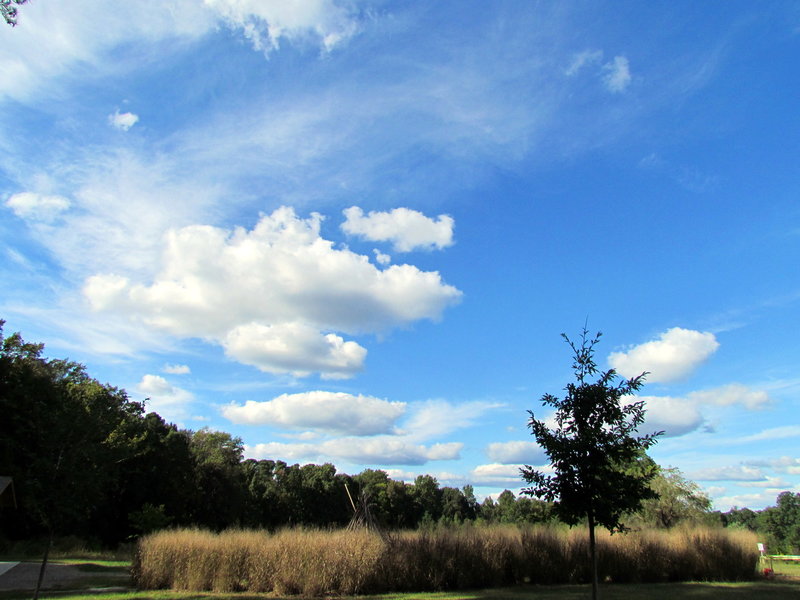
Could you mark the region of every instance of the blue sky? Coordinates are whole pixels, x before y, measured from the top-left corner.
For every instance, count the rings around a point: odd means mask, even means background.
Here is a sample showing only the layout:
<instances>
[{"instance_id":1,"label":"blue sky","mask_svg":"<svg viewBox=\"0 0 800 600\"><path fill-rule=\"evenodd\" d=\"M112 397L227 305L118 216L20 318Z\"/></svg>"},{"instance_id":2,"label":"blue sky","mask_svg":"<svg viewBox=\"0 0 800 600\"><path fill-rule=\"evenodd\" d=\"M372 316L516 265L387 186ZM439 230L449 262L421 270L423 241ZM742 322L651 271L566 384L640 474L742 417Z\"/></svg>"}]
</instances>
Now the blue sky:
<instances>
[{"instance_id":1,"label":"blue sky","mask_svg":"<svg viewBox=\"0 0 800 600\"><path fill-rule=\"evenodd\" d=\"M596 358L628 377L647 370L648 427L667 431L651 455L700 483L721 511L735 505L762 509L784 490L800 491L800 338L800 207L798 200L800 10L795 2L657 3L410 2L202 0L120 2L49 0L22 5L17 28L0 28L0 143L5 159L0 170L0 316L29 340L46 342L48 356L72 358L182 427L220 429L243 437L248 457L334 463L344 473L379 467L399 479L430 472L446 485L473 484L480 496L520 487L519 464L547 464L526 428L528 408L546 419L538 398L560 393L570 378L570 352L558 334L578 336L584 324L604 333Z\"/></svg>"}]
</instances>

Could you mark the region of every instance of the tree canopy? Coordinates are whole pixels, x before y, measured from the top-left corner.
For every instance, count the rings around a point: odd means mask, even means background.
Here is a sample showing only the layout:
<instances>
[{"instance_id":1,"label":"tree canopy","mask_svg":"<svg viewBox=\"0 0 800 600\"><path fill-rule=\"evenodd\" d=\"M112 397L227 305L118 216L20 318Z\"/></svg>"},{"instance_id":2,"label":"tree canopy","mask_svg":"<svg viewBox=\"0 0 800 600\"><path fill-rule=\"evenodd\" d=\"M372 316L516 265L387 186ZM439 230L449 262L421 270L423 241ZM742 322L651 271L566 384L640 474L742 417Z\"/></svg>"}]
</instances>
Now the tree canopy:
<instances>
[{"instance_id":1,"label":"tree canopy","mask_svg":"<svg viewBox=\"0 0 800 600\"><path fill-rule=\"evenodd\" d=\"M531 485L523 493L553 502L555 512L563 522L573 525L585 519L588 523L593 571L593 598L597 592L594 528L598 524L612 532L624 530L623 516L639 509L643 501L657 496L649 484L655 473L639 472L625 468L643 455L656 441L661 432L638 436L637 432L644 421L645 410L643 401L636 401L631 397L643 384L646 373L620 382L615 370L600 371L594 359L594 348L602 334L588 338L588 331L584 328L579 345L561 334L573 352L573 370L576 381L567 384L563 400L547 393L541 398L542 405L555 409L552 429L548 420L536 418L534 412L530 411L529 427L550 461L554 474L547 474L526 465L521 471L522 478Z\"/></svg>"}]
</instances>

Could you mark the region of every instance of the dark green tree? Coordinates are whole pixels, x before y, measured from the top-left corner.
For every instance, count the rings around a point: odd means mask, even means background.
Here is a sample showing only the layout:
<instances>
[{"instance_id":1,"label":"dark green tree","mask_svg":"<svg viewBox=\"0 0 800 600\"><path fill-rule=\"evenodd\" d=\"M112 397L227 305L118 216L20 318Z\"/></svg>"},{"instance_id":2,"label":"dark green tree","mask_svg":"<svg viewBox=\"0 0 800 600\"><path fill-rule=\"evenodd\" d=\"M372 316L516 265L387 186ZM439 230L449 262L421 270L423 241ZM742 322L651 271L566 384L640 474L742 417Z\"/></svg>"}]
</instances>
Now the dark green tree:
<instances>
[{"instance_id":1,"label":"dark green tree","mask_svg":"<svg viewBox=\"0 0 800 600\"><path fill-rule=\"evenodd\" d=\"M625 530L621 517L639 509L643 501L657 496L649 486L652 474L636 474L625 469L655 443L661 432L640 436L635 435L644 421L645 409L643 401L631 401L629 397L643 385L645 373L631 379L619 381L615 370L600 371L594 359L594 348L602 335L589 338L585 327L578 345L562 334L573 352L573 370L576 381L567 384L563 400L548 393L541 398L542 405L555 409L554 428L550 429L546 420L537 420L530 410L529 426L538 443L545 450L553 469L553 475L548 475L529 466L520 469L522 477L530 486L523 493L551 502L558 517L567 524L574 526L585 519L588 525L592 580L592 597L597 599L597 558L594 527L601 526L612 532Z\"/></svg>"},{"instance_id":2,"label":"dark green tree","mask_svg":"<svg viewBox=\"0 0 800 600\"><path fill-rule=\"evenodd\" d=\"M768 546L771 553L794 554L800 551L800 493L793 493L785 490L777 496L776 506L764 509L758 517L759 529L764 530L768 535Z\"/></svg>"}]
</instances>

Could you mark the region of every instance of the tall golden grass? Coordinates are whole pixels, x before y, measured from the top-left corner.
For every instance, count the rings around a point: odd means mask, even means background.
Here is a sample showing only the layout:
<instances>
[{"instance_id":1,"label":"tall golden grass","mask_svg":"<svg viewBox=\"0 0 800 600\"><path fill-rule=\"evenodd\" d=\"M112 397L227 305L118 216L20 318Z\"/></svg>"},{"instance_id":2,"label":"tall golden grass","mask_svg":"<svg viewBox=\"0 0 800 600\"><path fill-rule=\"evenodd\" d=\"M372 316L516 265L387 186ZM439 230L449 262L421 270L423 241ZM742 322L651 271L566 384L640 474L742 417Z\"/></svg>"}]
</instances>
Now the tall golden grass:
<instances>
[{"instance_id":1,"label":"tall golden grass","mask_svg":"<svg viewBox=\"0 0 800 600\"><path fill-rule=\"evenodd\" d=\"M392 533L384 537L367 531L286 529L273 534L262 531L231 530L216 534L197 529L171 530L151 534L140 541L134 560L134 576L139 588L229 592L241 591L307 595L375 593L390 591L422 591L500 586L518 583L573 583L589 581L588 536L584 528L542 527L529 528L466 527ZM758 560L755 536L749 532L698 528L681 530L654 530L612 535L598 532L599 571L601 580L617 582L655 582L701 580L735 581L753 578Z\"/></svg>"}]
</instances>

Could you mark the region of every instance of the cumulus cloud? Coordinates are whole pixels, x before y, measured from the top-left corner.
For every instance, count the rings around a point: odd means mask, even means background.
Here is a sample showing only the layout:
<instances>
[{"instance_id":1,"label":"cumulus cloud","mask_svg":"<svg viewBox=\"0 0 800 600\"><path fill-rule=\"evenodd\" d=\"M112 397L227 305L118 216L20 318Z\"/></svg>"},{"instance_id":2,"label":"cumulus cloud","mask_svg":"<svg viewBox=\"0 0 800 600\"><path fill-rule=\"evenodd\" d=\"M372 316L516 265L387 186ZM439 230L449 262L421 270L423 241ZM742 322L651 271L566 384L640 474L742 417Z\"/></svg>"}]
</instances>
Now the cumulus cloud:
<instances>
[{"instance_id":1,"label":"cumulus cloud","mask_svg":"<svg viewBox=\"0 0 800 600\"><path fill-rule=\"evenodd\" d=\"M514 465L493 463L476 466L470 473L468 478L470 482L477 485L486 486L511 487L516 488L522 487L524 484L520 474L520 470L524 464L518 464ZM549 465L536 468L545 473L552 473L552 469Z\"/></svg>"},{"instance_id":2,"label":"cumulus cloud","mask_svg":"<svg viewBox=\"0 0 800 600\"><path fill-rule=\"evenodd\" d=\"M228 333L223 342L226 354L240 362L254 366L265 372L278 373L290 373L297 377L304 377L319 371L324 379L340 379L349 377L361 370L367 353L366 349L352 341L346 341L336 334L321 334L316 328L296 322L273 325L264 325L257 323L251 323L234 328Z\"/></svg>"},{"instance_id":3,"label":"cumulus cloud","mask_svg":"<svg viewBox=\"0 0 800 600\"><path fill-rule=\"evenodd\" d=\"M268 52L278 48L281 40L298 41L305 39L312 39L318 42L325 51L329 51L355 34L358 29L358 22L344 7L331 0L295 0L291 2L280 0L205 0L205 4L210 7L235 27L240 28L256 49Z\"/></svg>"},{"instance_id":4,"label":"cumulus cloud","mask_svg":"<svg viewBox=\"0 0 800 600\"><path fill-rule=\"evenodd\" d=\"M358 464L391 465L421 465L433 460L452 460L460 458L460 454L463 444L456 442L434 444L427 446L413 443L403 439L385 436L370 438L358 438L348 437L329 440L316 444L287 444L274 442L258 444L246 448L247 457L259 459L268 458L290 460L311 460L322 457L326 460L330 459Z\"/></svg>"},{"instance_id":5,"label":"cumulus cloud","mask_svg":"<svg viewBox=\"0 0 800 600\"><path fill-rule=\"evenodd\" d=\"M606 87L610 92L617 93L625 91L631 82L631 76L629 66L629 62L627 58L623 56L616 56L613 61L605 64L603 68L605 74L603 79Z\"/></svg>"},{"instance_id":6,"label":"cumulus cloud","mask_svg":"<svg viewBox=\"0 0 800 600\"><path fill-rule=\"evenodd\" d=\"M454 219L447 215L440 215L435 219L427 217L420 212L406 208L396 208L388 212L372 211L365 217L361 208L354 206L343 210L346 220L340 227L346 234L358 236L371 241L391 241L396 252L409 252L415 250L425 250L440 249L453 245Z\"/></svg>"},{"instance_id":7,"label":"cumulus cloud","mask_svg":"<svg viewBox=\"0 0 800 600\"><path fill-rule=\"evenodd\" d=\"M374 252L376 262L383 266L389 265L391 262L391 256L387 254L381 252L377 249L373 249L373 254Z\"/></svg>"},{"instance_id":8,"label":"cumulus cloud","mask_svg":"<svg viewBox=\"0 0 800 600\"><path fill-rule=\"evenodd\" d=\"M188 374L192 371L188 365L176 364L165 364L162 370L166 373L176 375L181 375Z\"/></svg>"},{"instance_id":9,"label":"cumulus cloud","mask_svg":"<svg viewBox=\"0 0 800 600\"><path fill-rule=\"evenodd\" d=\"M274 425L295 429L318 429L330 432L361 436L393 432L395 421L404 414L407 405L402 402L392 402L374 397L337 392L321 391L311 391L303 393L284 394L266 402L247 401L244 405L230 405L223 408L221 413L235 424Z\"/></svg>"},{"instance_id":10,"label":"cumulus cloud","mask_svg":"<svg viewBox=\"0 0 800 600\"><path fill-rule=\"evenodd\" d=\"M686 376L711 356L718 349L719 344L712 333L684 329L675 327L661 334L659 339L647 342L632 348L626 352L614 352L609 355L608 362L615 370L625 377L634 377L645 371L649 372L647 382L668 382L678 380Z\"/></svg>"},{"instance_id":11,"label":"cumulus cloud","mask_svg":"<svg viewBox=\"0 0 800 600\"><path fill-rule=\"evenodd\" d=\"M365 256L335 246L320 236L321 215L314 213L306 219L299 218L290 207L282 207L262 217L251 231L239 227L232 231L210 226L195 225L168 231L161 270L149 286L112 273L93 275L86 280L83 291L94 310L116 311L177 336L202 338L221 344L230 357L270 373L292 373L300 377L314 371L331 378L349 377L362 368L367 351L361 346L336 334L376 333L422 319L437 320L445 308L460 301L461 291L444 283L438 272L425 272L405 263L380 270Z\"/></svg>"},{"instance_id":12,"label":"cumulus cloud","mask_svg":"<svg viewBox=\"0 0 800 600\"><path fill-rule=\"evenodd\" d=\"M650 433L654 431L664 431L664 435L668 437L677 437L696 430L704 423L703 416L695 403L685 398L649 396L641 396L629 399L630 402L644 400L646 409L645 422L639 428L640 433Z\"/></svg>"},{"instance_id":13,"label":"cumulus cloud","mask_svg":"<svg viewBox=\"0 0 800 600\"><path fill-rule=\"evenodd\" d=\"M742 465L732 466L714 467L695 471L690 475L692 479L703 481L727 481L750 482L755 482L768 481L761 469L754 467Z\"/></svg>"},{"instance_id":14,"label":"cumulus cloud","mask_svg":"<svg viewBox=\"0 0 800 600\"><path fill-rule=\"evenodd\" d=\"M70 201L63 197L55 195L45 195L29 192L15 194L8 198L5 204L20 218L33 221L51 222L70 207Z\"/></svg>"},{"instance_id":15,"label":"cumulus cloud","mask_svg":"<svg viewBox=\"0 0 800 600\"><path fill-rule=\"evenodd\" d=\"M754 390L746 386L739 384L732 384L708 390L691 392L687 397L691 401L703 404L712 404L722 406L740 405L752 410L763 408L765 404L769 402L769 395L764 390Z\"/></svg>"},{"instance_id":16,"label":"cumulus cloud","mask_svg":"<svg viewBox=\"0 0 800 600\"><path fill-rule=\"evenodd\" d=\"M136 386L135 390L148 398L147 409L156 412L166 419L188 419L187 407L194 399L194 395L188 391L171 384L164 378L158 375L146 374Z\"/></svg>"},{"instance_id":17,"label":"cumulus cloud","mask_svg":"<svg viewBox=\"0 0 800 600\"><path fill-rule=\"evenodd\" d=\"M489 444L486 451L490 459L496 463L508 465L509 464L539 464L548 460L546 455L543 450L537 443L529 441L512 441L508 442L499 442Z\"/></svg>"},{"instance_id":18,"label":"cumulus cloud","mask_svg":"<svg viewBox=\"0 0 800 600\"><path fill-rule=\"evenodd\" d=\"M129 112L121 113L117 109L114 114L109 115L108 120L112 127L123 131L127 131L138 122L139 118L136 114Z\"/></svg>"}]
</instances>

